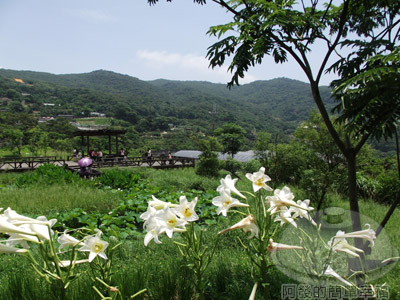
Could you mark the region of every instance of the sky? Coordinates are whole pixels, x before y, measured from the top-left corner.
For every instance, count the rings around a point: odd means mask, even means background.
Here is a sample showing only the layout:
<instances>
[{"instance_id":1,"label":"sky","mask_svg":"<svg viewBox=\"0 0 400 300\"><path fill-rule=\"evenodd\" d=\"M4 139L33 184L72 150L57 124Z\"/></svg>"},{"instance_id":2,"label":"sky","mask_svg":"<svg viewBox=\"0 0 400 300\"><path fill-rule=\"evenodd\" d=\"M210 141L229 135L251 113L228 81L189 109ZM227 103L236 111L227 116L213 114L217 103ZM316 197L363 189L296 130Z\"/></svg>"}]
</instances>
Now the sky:
<instances>
[{"instance_id":1,"label":"sky","mask_svg":"<svg viewBox=\"0 0 400 300\"><path fill-rule=\"evenodd\" d=\"M84 73L101 69L129 75L144 80L162 79L207 81L217 83L226 83L231 79L231 75L227 70L227 66L211 69L206 56L207 48L218 40L207 35L208 27L230 22L232 15L211 1L202 6L194 3L190 0L175 0L168 2L161 0L154 6L149 6L146 0L11 0L0 0L0 68L46 72L58 74ZM272 57L265 57L262 64L250 69L239 83L243 84L258 80L268 80L280 77L284 77L308 82L302 70L293 60L283 64L275 64ZM311 64L317 64L321 59L317 48L311 57ZM329 75L322 77L321 84L326 85L335 77Z\"/></svg>"}]
</instances>

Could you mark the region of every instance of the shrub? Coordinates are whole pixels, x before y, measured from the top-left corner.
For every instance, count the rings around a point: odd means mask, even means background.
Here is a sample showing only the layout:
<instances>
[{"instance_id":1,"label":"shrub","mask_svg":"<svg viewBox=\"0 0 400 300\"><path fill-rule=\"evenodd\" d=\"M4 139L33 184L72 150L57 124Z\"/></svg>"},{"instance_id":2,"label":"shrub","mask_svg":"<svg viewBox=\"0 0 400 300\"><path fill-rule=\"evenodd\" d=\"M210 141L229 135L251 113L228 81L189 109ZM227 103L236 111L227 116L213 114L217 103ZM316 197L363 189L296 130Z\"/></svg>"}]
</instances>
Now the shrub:
<instances>
[{"instance_id":1,"label":"shrub","mask_svg":"<svg viewBox=\"0 0 400 300\"><path fill-rule=\"evenodd\" d=\"M243 172L248 173L253 173L259 171L259 169L263 166L259 160L254 159L247 162L243 163L242 164L242 168Z\"/></svg>"},{"instance_id":2,"label":"shrub","mask_svg":"<svg viewBox=\"0 0 400 300\"><path fill-rule=\"evenodd\" d=\"M199 161L196 167L196 174L203 176L213 177L217 177L219 175L220 165L217 155L214 151L219 151L221 148L221 146L215 138L211 137L197 141L199 148L202 152L199 157Z\"/></svg>"},{"instance_id":3,"label":"shrub","mask_svg":"<svg viewBox=\"0 0 400 300\"><path fill-rule=\"evenodd\" d=\"M101 175L99 179L99 183L105 186L108 186L117 189L128 189L133 187L138 183L141 178L141 176L137 173L124 169L110 169L112 170L108 170Z\"/></svg>"},{"instance_id":4,"label":"shrub","mask_svg":"<svg viewBox=\"0 0 400 300\"><path fill-rule=\"evenodd\" d=\"M392 173L382 174L377 178L380 184L379 187L376 192L376 196L374 200L375 200L382 203L390 203L395 199L397 191L398 192L399 191L400 181L396 173L394 172L390 172Z\"/></svg>"},{"instance_id":5,"label":"shrub","mask_svg":"<svg viewBox=\"0 0 400 300\"><path fill-rule=\"evenodd\" d=\"M242 164L240 161L230 158L229 158L224 162L224 166L223 168L229 172L233 174L236 174L242 170Z\"/></svg>"},{"instance_id":6,"label":"shrub","mask_svg":"<svg viewBox=\"0 0 400 300\"><path fill-rule=\"evenodd\" d=\"M47 185L63 183L76 183L80 181L80 179L78 175L62 167L49 164L45 164L40 166L32 172L28 172L17 178L15 183L17 187L22 187L27 185L36 184L43 184Z\"/></svg>"}]
</instances>

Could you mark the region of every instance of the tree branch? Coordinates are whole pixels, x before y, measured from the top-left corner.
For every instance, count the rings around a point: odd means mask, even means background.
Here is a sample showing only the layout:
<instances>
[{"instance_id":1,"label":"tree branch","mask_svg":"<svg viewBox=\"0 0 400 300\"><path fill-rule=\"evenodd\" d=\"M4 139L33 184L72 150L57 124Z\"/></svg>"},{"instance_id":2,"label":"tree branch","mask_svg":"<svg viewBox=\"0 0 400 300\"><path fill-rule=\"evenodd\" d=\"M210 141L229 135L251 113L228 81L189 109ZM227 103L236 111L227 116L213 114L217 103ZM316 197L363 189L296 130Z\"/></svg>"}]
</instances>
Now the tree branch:
<instances>
[{"instance_id":1,"label":"tree branch","mask_svg":"<svg viewBox=\"0 0 400 300\"><path fill-rule=\"evenodd\" d=\"M338 32L334 42L330 45L322 63L316 78L316 82L319 83L321 76L325 69L325 67L330 57L330 56L335 49L339 42L342 37L342 35L345 23L347 18L347 14L349 3L349 1L345 1L343 5L343 8L340 20Z\"/></svg>"},{"instance_id":2,"label":"tree branch","mask_svg":"<svg viewBox=\"0 0 400 300\"><path fill-rule=\"evenodd\" d=\"M239 15L239 13L230 6L223 0L211 0L215 3L216 3L225 8L229 11L235 15Z\"/></svg>"},{"instance_id":3,"label":"tree branch","mask_svg":"<svg viewBox=\"0 0 400 300\"><path fill-rule=\"evenodd\" d=\"M378 236L383 229L393 213L400 201L400 191L398 191L395 199L376 231L376 236ZM397 130L395 131L396 147L396 156L397 162L398 176L400 180L400 155L399 142Z\"/></svg>"}]
</instances>

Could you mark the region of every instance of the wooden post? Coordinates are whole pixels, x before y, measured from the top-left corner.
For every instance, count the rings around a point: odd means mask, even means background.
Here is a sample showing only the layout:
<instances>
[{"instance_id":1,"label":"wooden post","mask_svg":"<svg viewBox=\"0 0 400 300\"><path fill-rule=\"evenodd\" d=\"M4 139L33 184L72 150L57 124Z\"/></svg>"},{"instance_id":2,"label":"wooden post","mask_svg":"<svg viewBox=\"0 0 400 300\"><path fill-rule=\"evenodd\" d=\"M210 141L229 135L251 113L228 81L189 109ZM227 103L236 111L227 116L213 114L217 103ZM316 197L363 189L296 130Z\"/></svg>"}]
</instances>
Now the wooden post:
<instances>
[{"instance_id":1,"label":"wooden post","mask_svg":"<svg viewBox=\"0 0 400 300\"><path fill-rule=\"evenodd\" d=\"M87 154L90 155L90 153L89 150L90 152L89 146L90 148L90 144L89 135L87 137Z\"/></svg>"},{"instance_id":2,"label":"wooden post","mask_svg":"<svg viewBox=\"0 0 400 300\"><path fill-rule=\"evenodd\" d=\"M82 134L81 139L81 151L82 153L81 154L83 158L84 156L84 137Z\"/></svg>"},{"instance_id":3,"label":"wooden post","mask_svg":"<svg viewBox=\"0 0 400 300\"><path fill-rule=\"evenodd\" d=\"M118 134L116 134L116 155L118 155L119 146L118 143Z\"/></svg>"},{"instance_id":4,"label":"wooden post","mask_svg":"<svg viewBox=\"0 0 400 300\"><path fill-rule=\"evenodd\" d=\"M108 145L109 155L111 155L112 154L111 149L111 135L108 135Z\"/></svg>"}]
</instances>

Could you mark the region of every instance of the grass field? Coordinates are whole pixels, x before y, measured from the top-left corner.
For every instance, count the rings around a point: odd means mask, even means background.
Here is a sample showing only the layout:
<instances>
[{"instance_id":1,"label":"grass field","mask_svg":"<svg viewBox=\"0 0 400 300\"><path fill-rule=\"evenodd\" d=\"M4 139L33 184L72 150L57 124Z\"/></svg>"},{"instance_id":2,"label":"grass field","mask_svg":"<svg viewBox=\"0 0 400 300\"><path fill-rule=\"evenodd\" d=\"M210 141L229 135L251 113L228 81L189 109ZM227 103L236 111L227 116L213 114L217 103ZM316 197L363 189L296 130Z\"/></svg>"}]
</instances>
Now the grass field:
<instances>
[{"instance_id":1,"label":"grass field","mask_svg":"<svg viewBox=\"0 0 400 300\"><path fill-rule=\"evenodd\" d=\"M215 195L215 188L220 184L218 179L204 178L196 175L192 169L168 170L137 169L133 170L108 170L102 181L87 182L77 181L66 175L65 179L50 180L37 175L33 172L21 174L0 173L0 207L11 207L19 213L33 217L40 215L64 217L70 223L76 219L79 224L106 224L107 229L120 227L126 233L117 237L122 244L113 255L114 274L109 282L118 288L125 299L146 287L147 291L134 299L195 299L193 275L177 249L175 242L183 242L179 234L174 234L174 238L161 237L162 245L151 242L146 248L143 243L144 235L137 217L146 209L146 204L153 193L161 200L170 201L177 200L180 194L184 193L190 200L196 196L200 197L198 207L206 245L212 247L218 232L239 220L241 216L227 217L217 217L210 202ZM246 234L240 231L236 231L223 235L219 238L215 256L205 274L206 281L205 299L248 299L253 285L251 265L243 248L238 243L237 238L246 239ZM0 258L0 299L56 299L60 297L56 288L47 284L30 268L28 260L14 254L2 254ZM383 232L377 239L372 253L374 257L386 258L395 252L386 250L400 248L400 238L398 231L400 214L397 209ZM83 274L68 287L68 299L100 299L91 287L93 270L86 265L82 266ZM384 216L388 207L368 200L360 200L360 211L363 222L371 224L373 230ZM400 268L397 264L382 276L377 274L373 285L386 283L389 287L391 299L400 299L400 289L398 282ZM279 299L281 295L281 284L296 283L294 279L282 273L279 268L271 268L268 275L270 279L268 288L272 299ZM329 195L330 206L337 206L348 210L348 203L339 195ZM244 184L239 184L239 189L248 189ZM126 223L136 224L130 228L126 228ZM34 245L32 252L39 251ZM109 235L104 238L111 242ZM259 294L255 299L263 299Z\"/></svg>"}]
</instances>

